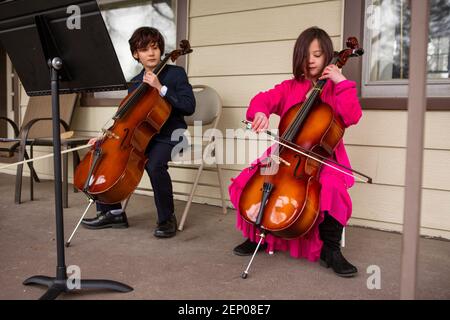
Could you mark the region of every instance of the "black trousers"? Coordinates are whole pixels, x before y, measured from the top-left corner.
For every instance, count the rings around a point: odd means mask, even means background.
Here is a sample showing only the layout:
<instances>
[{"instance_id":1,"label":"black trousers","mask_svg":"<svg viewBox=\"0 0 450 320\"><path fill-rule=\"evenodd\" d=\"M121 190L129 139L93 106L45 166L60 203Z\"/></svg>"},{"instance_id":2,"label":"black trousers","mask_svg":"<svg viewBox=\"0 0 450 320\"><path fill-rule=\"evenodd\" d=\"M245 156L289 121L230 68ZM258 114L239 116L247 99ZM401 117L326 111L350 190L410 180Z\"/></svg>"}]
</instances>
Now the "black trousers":
<instances>
[{"instance_id":1,"label":"black trousers","mask_svg":"<svg viewBox=\"0 0 450 320\"><path fill-rule=\"evenodd\" d=\"M158 222L161 223L169 219L174 213L173 193L171 177L168 172L168 163L171 159L171 152L174 146L168 143L154 140L152 140L147 147L146 151L146 155L148 158L145 168L149 177L154 193L154 199L158 215ZM116 209L121 209L121 203L113 204L106 204L96 203L97 211L101 211L105 212Z\"/></svg>"}]
</instances>

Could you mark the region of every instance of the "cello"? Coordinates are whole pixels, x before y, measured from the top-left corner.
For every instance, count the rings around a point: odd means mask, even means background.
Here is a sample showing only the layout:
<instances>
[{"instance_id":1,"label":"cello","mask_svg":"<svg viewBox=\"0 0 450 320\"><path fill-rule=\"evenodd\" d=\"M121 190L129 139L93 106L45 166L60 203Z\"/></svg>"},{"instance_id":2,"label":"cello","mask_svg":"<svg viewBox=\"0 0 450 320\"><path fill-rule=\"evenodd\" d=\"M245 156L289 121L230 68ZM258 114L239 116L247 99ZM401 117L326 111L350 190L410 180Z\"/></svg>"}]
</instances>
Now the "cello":
<instances>
[{"instance_id":1,"label":"cello","mask_svg":"<svg viewBox=\"0 0 450 320\"><path fill-rule=\"evenodd\" d=\"M246 279L249 267L266 233L285 239L295 239L306 235L313 227L319 215L320 209L320 197L321 185L319 181L319 175L323 165L328 165L345 174L351 175L349 171L364 175L356 171L341 165L332 159L334 151L344 134L345 127L341 119L334 112L333 108L320 100L320 94L328 79L322 79L317 82L305 102L296 104L289 109L282 117L278 128L280 133L275 150L267 159L264 168L270 174L264 174L257 170L243 188L239 201L239 212L244 220L254 225L261 231L258 245L247 269L241 276ZM346 41L347 48L335 54L330 63L342 68L350 57L361 56L364 51L359 46L356 38L351 37ZM333 167L330 163L340 166L343 170ZM371 178L366 176L367 182L371 184Z\"/></svg>"},{"instance_id":2,"label":"cello","mask_svg":"<svg viewBox=\"0 0 450 320\"><path fill-rule=\"evenodd\" d=\"M136 188L142 177L147 159L145 155L145 150L149 142L160 130L169 117L172 109L169 103L161 97L158 91L143 81L135 90L127 95L121 102L117 111L104 127L113 120L112 125L107 129L102 129L103 134L96 142L93 149L88 152L76 168L74 176L74 185L92 200L108 204L117 203L127 198ZM156 67L153 73L157 76L170 60L174 62L178 57L193 52L187 40L181 40L180 49L172 50Z\"/></svg>"}]
</instances>

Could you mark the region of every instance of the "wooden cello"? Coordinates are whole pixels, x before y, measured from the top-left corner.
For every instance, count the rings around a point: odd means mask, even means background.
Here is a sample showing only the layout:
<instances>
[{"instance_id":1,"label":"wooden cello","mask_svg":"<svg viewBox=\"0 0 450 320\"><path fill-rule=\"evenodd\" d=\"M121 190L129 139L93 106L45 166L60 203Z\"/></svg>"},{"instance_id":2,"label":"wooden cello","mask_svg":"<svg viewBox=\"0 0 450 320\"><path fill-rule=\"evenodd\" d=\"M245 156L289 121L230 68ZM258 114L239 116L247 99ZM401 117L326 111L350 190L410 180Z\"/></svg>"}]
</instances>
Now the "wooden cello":
<instances>
[{"instance_id":1,"label":"wooden cello","mask_svg":"<svg viewBox=\"0 0 450 320\"><path fill-rule=\"evenodd\" d=\"M286 239L294 239L305 235L312 228L319 214L320 192L319 174L323 163L331 159L335 149L344 134L345 129L342 121L334 112L332 107L320 101L320 94L326 82L325 78L317 82L308 98L304 103L295 105L284 115L279 124L280 139L283 143L276 146L277 155L268 158L266 165L269 169L276 166L277 170L272 174L261 174L259 170L252 176L243 189L239 202L239 210L244 220L255 225L262 230L261 235L262 239L267 231L276 236ZM336 54L330 63L342 68L349 57L362 55L363 51L359 46L356 38L352 37L347 40L347 48ZM242 276L246 277L247 270Z\"/></svg>"},{"instance_id":2,"label":"wooden cello","mask_svg":"<svg viewBox=\"0 0 450 320\"><path fill-rule=\"evenodd\" d=\"M93 149L89 151L77 167L74 176L74 185L91 199L99 202L108 204L117 203L127 198L134 191L141 180L147 159L144 153L149 142L160 130L171 114L171 106L159 93L156 89L143 82L132 92L125 97L120 104L118 110L112 118L113 124L107 129L103 129L103 135L96 143ZM159 63L153 72L158 75L170 59L174 62L178 57L193 52L187 39L180 42L180 48L171 52Z\"/></svg>"}]
</instances>

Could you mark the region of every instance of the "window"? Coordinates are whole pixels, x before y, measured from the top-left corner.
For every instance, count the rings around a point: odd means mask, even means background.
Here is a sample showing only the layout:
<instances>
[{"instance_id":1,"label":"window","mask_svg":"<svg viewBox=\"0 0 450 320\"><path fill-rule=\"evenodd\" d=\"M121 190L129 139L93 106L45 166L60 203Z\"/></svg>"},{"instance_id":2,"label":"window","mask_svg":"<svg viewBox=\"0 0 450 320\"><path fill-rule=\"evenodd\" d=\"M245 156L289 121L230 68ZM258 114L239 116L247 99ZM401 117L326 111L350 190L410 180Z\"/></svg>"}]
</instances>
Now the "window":
<instances>
[{"instance_id":1,"label":"window","mask_svg":"<svg viewBox=\"0 0 450 320\"><path fill-rule=\"evenodd\" d=\"M156 28L161 32L165 39L165 53L170 52L176 48L177 44L177 35L179 35L177 28L177 3L184 7L184 0L166 0L97 0L101 12L120 64L126 80L129 81L142 70L142 66L134 60L130 52L128 41L135 29L144 26L151 26ZM83 94L81 105L116 105L120 100L126 96L127 91L98 92L89 94Z\"/></svg>"},{"instance_id":2,"label":"window","mask_svg":"<svg viewBox=\"0 0 450 320\"><path fill-rule=\"evenodd\" d=\"M366 53L363 58L362 83L361 91L363 97L407 97L407 89L409 70L410 22L410 5L408 0L365 0L364 41ZM428 95L436 97L450 96L449 50L450 40L450 0L430 0L428 56Z\"/></svg>"},{"instance_id":3,"label":"window","mask_svg":"<svg viewBox=\"0 0 450 320\"><path fill-rule=\"evenodd\" d=\"M443 36L437 35L434 37L430 38L430 42L428 48L428 77L431 79L439 79L450 78L449 68L450 60L449 52L450 40L450 36Z\"/></svg>"},{"instance_id":4,"label":"window","mask_svg":"<svg viewBox=\"0 0 450 320\"><path fill-rule=\"evenodd\" d=\"M175 49L176 43L176 33L175 6L174 1L128 0L110 1L112 0L98 0L98 4L120 63L124 74L127 81L131 80L134 76L142 70L142 66L133 59L130 52L128 41L134 31L141 26L151 26L157 28L163 35L165 39L165 51L170 52Z\"/></svg>"}]
</instances>

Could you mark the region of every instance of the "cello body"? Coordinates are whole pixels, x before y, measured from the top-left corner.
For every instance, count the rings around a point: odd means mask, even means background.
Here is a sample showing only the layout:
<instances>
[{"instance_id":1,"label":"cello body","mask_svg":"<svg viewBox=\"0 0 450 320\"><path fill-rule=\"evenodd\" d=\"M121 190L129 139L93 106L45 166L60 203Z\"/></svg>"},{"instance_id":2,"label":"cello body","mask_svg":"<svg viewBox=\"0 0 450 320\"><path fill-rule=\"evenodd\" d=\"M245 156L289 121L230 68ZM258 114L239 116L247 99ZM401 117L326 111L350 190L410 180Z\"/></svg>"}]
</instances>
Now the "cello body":
<instances>
[{"instance_id":1,"label":"cello body","mask_svg":"<svg viewBox=\"0 0 450 320\"><path fill-rule=\"evenodd\" d=\"M313 226L318 216L320 208L320 192L321 186L318 180L321 166L319 162L312 160L289 149L285 148L280 151L278 156L290 164L289 166L282 163L279 164L277 173L273 175L262 175L259 170L253 175L244 188L239 203L239 209L243 218L248 222L255 223L257 214L262 204L262 185L267 180L275 186L264 206L261 228L269 231L276 236L287 239L292 239L305 235ZM311 110L303 123L303 126L292 142L321 155L331 155L344 134L344 126L341 120L335 116L331 107L324 103L317 103ZM282 136L290 125L294 120L297 113L302 106L300 103L292 107L282 118L279 125L279 131Z\"/></svg>"},{"instance_id":2,"label":"cello body","mask_svg":"<svg viewBox=\"0 0 450 320\"><path fill-rule=\"evenodd\" d=\"M108 133L103 139L101 144L102 154L94 173L90 176L89 187L89 193L102 203L117 203L127 198L129 194L135 190L142 177L147 159L145 155L146 147L154 135L158 132L170 115L171 107L159 94L156 89L148 88L146 92L134 106L132 110L122 118L116 120ZM90 150L75 170L74 183L77 188L82 190L88 177L90 169L93 163L95 150ZM120 105L125 104L133 93L129 93Z\"/></svg>"},{"instance_id":3,"label":"cello body","mask_svg":"<svg viewBox=\"0 0 450 320\"><path fill-rule=\"evenodd\" d=\"M132 92L125 97L120 104L118 110L113 117L114 123L108 128L103 130L103 136L96 143L93 149L88 152L75 170L74 179L74 185L91 199L101 203L112 204L117 203L128 198L138 185L142 177L148 159L145 153L147 146L152 139L160 130L171 114L172 107L165 99L160 96L158 90L143 82ZM163 59L154 70L154 74L158 75L170 59L174 62L178 57L193 52L188 41L183 39L180 43L180 49L174 50Z\"/></svg>"}]
</instances>

